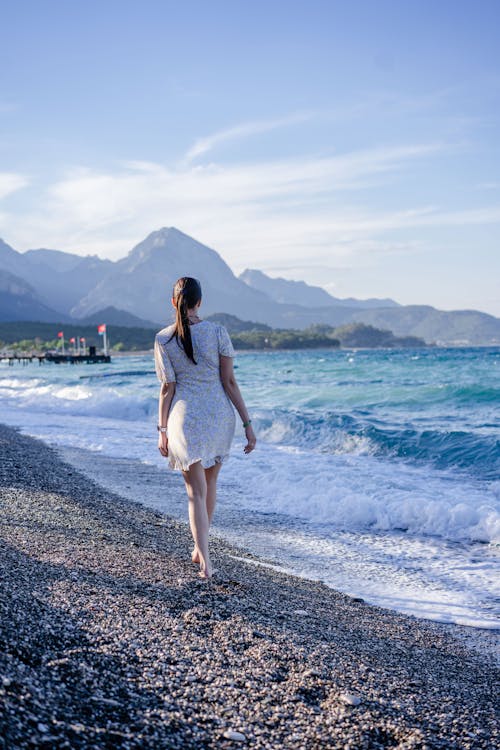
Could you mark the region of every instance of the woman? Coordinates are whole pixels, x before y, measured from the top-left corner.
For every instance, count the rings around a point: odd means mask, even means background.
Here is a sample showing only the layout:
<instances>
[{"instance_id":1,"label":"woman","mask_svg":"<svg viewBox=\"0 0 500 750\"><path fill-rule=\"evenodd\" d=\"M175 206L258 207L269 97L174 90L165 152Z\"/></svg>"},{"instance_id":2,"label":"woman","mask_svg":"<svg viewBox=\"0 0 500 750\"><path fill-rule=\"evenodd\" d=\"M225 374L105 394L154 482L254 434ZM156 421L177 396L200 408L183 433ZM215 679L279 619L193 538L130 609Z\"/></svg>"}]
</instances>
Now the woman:
<instances>
[{"instance_id":1,"label":"woman","mask_svg":"<svg viewBox=\"0 0 500 750\"><path fill-rule=\"evenodd\" d=\"M247 440L244 451L247 455L255 448L256 440L249 415L233 372L234 351L228 333L223 326L202 320L198 316L202 295L200 283L192 277L181 277L174 285L172 303L176 311L175 323L165 328L155 336L155 359L156 371L161 384L159 399L159 449L162 455L169 458L170 467L182 471L188 497L190 526L194 541L192 560L200 565L200 577L211 579L213 572L208 545L209 528L216 504L216 482L222 463L228 456L234 432L235 418L232 403L241 417Z\"/></svg>"}]
</instances>

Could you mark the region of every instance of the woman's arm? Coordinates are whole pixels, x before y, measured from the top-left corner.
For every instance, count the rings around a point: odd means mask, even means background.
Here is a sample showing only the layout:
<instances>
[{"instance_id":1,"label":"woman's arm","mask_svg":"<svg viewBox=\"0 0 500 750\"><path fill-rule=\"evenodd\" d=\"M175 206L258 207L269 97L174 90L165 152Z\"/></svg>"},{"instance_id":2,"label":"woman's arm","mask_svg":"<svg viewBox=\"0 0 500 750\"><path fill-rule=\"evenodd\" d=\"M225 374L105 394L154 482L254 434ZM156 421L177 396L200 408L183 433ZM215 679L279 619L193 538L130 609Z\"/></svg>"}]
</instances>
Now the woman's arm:
<instances>
[{"instance_id":1,"label":"woman's arm","mask_svg":"<svg viewBox=\"0 0 500 750\"><path fill-rule=\"evenodd\" d=\"M170 408L176 389L176 385L175 381L170 383L163 383L160 388L158 412L158 425L162 427L166 427ZM159 432L158 437L158 448L163 456L168 456L168 438L167 433Z\"/></svg>"},{"instance_id":2,"label":"woman's arm","mask_svg":"<svg viewBox=\"0 0 500 750\"><path fill-rule=\"evenodd\" d=\"M234 374L233 361L232 357L220 355L220 375L224 390L235 407L243 423L245 424L250 422L250 418ZM256 442L256 436L250 423L245 428L245 432L247 440L247 444L244 449L244 453L249 453L254 449Z\"/></svg>"}]
</instances>

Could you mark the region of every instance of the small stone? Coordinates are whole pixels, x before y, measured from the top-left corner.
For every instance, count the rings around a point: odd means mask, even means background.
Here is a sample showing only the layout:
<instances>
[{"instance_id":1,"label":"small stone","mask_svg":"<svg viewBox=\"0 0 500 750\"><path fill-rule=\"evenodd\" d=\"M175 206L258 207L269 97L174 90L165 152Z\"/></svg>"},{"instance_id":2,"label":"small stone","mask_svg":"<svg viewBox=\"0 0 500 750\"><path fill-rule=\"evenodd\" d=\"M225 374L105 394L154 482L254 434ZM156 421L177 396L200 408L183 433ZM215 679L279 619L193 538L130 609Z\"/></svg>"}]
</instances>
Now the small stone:
<instances>
[{"instance_id":1,"label":"small stone","mask_svg":"<svg viewBox=\"0 0 500 750\"><path fill-rule=\"evenodd\" d=\"M69 728L78 733L83 732L86 730L86 726L78 722L77 723L69 724Z\"/></svg>"},{"instance_id":2,"label":"small stone","mask_svg":"<svg viewBox=\"0 0 500 750\"><path fill-rule=\"evenodd\" d=\"M92 701L106 705L116 707L120 706L120 702L116 700L112 699L105 698L100 696L92 696L91 699Z\"/></svg>"},{"instance_id":3,"label":"small stone","mask_svg":"<svg viewBox=\"0 0 500 750\"><path fill-rule=\"evenodd\" d=\"M321 676L321 672L314 668L312 668L307 670L302 673L302 676L307 677L317 677Z\"/></svg>"},{"instance_id":4,"label":"small stone","mask_svg":"<svg viewBox=\"0 0 500 750\"><path fill-rule=\"evenodd\" d=\"M223 737L236 742L242 742L246 741L246 737L243 733L233 730L229 729L223 732Z\"/></svg>"},{"instance_id":5,"label":"small stone","mask_svg":"<svg viewBox=\"0 0 500 750\"><path fill-rule=\"evenodd\" d=\"M43 734L45 734L49 732L49 728L46 724L42 723L38 723L37 726L38 731L42 733Z\"/></svg>"},{"instance_id":6,"label":"small stone","mask_svg":"<svg viewBox=\"0 0 500 750\"><path fill-rule=\"evenodd\" d=\"M347 705L357 706L361 703L361 699L358 695L351 693L342 693L340 696L340 700Z\"/></svg>"},{"instance_id":7,"label":"small stone","mask_svg":"<svg viewBox=\"0 0 500 750\"><path fill-rule=\"evenodd\" d=\"M303 616L309 616L309 612L306 610L302 609L298 609L293 611L293 614Z\"/></svg>"}]
</instances>

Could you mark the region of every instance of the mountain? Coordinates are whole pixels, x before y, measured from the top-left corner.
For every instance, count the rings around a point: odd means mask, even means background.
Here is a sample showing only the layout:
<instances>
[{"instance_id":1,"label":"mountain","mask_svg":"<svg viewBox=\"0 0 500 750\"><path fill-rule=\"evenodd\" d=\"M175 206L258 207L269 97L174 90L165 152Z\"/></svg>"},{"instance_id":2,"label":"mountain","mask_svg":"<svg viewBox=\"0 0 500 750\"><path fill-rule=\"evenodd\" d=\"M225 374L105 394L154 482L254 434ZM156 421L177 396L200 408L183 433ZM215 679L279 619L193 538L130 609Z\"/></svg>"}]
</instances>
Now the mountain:
<instances>
[{"instance_id":1,"label":"mountain","mask_svg":"<svg viewBox=\"0 0 500 750\"><path fill-rule=\"evenodd\" d=\"M332 304L336 304L336 300L324 290L322 288L308 285L302 281L292 281L281 278L271 278L259 270L253 269L247 269L240 274L238 278L249 286L262 292L280 304L287 304L298 305L306 307L319 307Z\"/></svg>"},{"instance_id":2,"label":"mountain","mask_svg":"<svg viewBox=\"0 0 500 750\"><path fill-rule=\"evenodd\" d=\"M70 311L114 266L113 262L101 259L96 256L81 256L56 250L38 249L19 253L0 239L0 269L8 271L28 282L36 291L38 296L46 306L59 312L58 319L69 315Z\"/></svg>"},{"instance_id":3,"label":"mountain","mask_svg":"<svg viewBox=\"0 0 500 750\"><path fill-rule=\"evenodd\" d=\"M79 319L78 322L84 325L98 325L104 322L108 325L130 328L144 328L157 329L159 326L151 321L140 318L126 311L110 306L98 311L83 319Z\"/></svg>"},{"instance_id":4,"label":"mountain","mask_svg":"<svg viewBox=\"0 0 500 750\"><path fill-rule=\"evenodd\" d=\"M309 285L302 281L288 280L280 277L272 278L257 269L247 269L240 274L239 279L243 281L248 285L266 294L271 298L281 304L288 304L306 307L340 306L361 308L400 307L398 303L391 299L379 299L373 298L366 300L357 300L353 298L340 299L333 296L320 287Z\"/></svg>"},{"instance_id":5,"label":"mountain","mask_svg":"<svg viewBox=\"0 0 500 750\"><path fill-rule=\"evenodd\" d=\"M334 327L358 323L392 331L397 337L417 336L431 343L467 345L490 345L500 343L500 319L474 310L444 312L429 306L402 306L391 300L336 299L322 289L299 282L271 278L259 271L247 270L238 279L216 251L174 228L164 228L152 233L119 261L113 262L90 256L83 257L55 250L41 249L19 253L0 240L0 271L15 277L4 276L0 315L0 320L27 319L27 309L32 311L28 317L42 320L65 321L69 315L81 321L109 322L114 325L134 327L160 327L174 319L170 299L172 287L178 276L191 275L200 279L204 294L202 312L204 317L222 313L276 328L302 329L318 323Z\"/></svg>"},{"instance_id":6,"label":"mountain","mask_svg":"<svg viewBox=\"0 0 500 750\"><path fill-rule=\"evenodd\" d=\"M390 329L397 336L413 335L422 338L428 342L434 342L440 345L456 345L460 346L500 344L500 319L485 313L473 310L441 311L429 306L409 305L397 309L363 310L356 314L356 321L365 323L380 328Z\"/></svg>"},{"instance_id":7,"label":"mountain","mask_svg":"<svg viewBox=\"0 0 500 750\"><path fill-rule=\"evenodd\" d=\"M241 320L235 316L225 313L215 313L207 317L207 319L213 322L224 326L230 334L246 331L272 331L273 329L268 325L251 321L245 321Z\"/></svg>"},{"instance_id":8,"label":"mountain","mask_svg":"<svg viewBox=\"0 0 500 750\"><path fill-rule=\"evenodd\" d=\"M23 254L24 258L28 259L38 265L43 265L47 266L57 273L71 271L77 266L83 257L77 255L57 250L41 248L39 249L30 249ZM96 255L92 257L98 259Z\"/></svg>"},{"instance_id":9,"label":"mountain","mask_svg":"<svg viewBox=\"0 0 500 750\"><path fill-rule=\"evenodd\" d=\"M45 305L31 285L21 278L5 270L0 270L0 321L9 321L35 320L44 321L52 321L64 319L59 313Z\"/></svg>"},{"instance_id":10,"label":"mountain","mask_svg":"<svg viewBox=\"0 0 500 750\"><path fill-rule=\"evenodd\" d=\"M127 257L115 263L113 271L95 286L71 311L72 315L79 318L87 316L102 308L104 304L127 310L134 315L161 323L169 322L174 316L170 301L172 288L178 277L186 275L194 276L200 280L204 294L203 315L224 311L239 317L265 322L269 319L278 317L278 304L262 293L249 287L237 278L229 267L215 251L174 228L164 228L153 233L131 250Z\"/></svg>"},{"instance_id":11,"label":"mountain","mask_svg":"<svg viewBox=\"0 0 500 750\"><path fill-rule=\"evenodd\" d=\"M0 238L0 270L7 271L19 277L24 278L29 268L29 264L20 252L19 253L6 243Z\"/></svg>"}]
</instances>

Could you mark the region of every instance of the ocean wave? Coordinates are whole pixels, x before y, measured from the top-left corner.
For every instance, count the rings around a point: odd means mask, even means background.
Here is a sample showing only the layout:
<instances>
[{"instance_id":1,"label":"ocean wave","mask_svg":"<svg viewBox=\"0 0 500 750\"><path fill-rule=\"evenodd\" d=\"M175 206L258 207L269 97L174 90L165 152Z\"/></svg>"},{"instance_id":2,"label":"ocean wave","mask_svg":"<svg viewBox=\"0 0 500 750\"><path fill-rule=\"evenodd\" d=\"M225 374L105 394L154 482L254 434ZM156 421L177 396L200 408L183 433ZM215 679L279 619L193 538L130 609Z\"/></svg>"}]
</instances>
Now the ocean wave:
<instances>
[{"instance_id":1,"label":"ocean wave","mask_svg":"<svg viewBox=\"0 0 500 750\"><path fill-rule=\"evenodd\" d=\"M426 463L434 468L467 471L479 478L492 480L500 476L500 442L493 429L480 431L448 429L430 426L420 430L414 422L399 424L378 419L372 409L356 409L344 414L324 409L293 409L279 408L256 411L255 423L262 441L276 445L291 446L333 455L353 455L376 456L416 463ZM65 415L107 417L125 421L149 419L155 412L157 393L155 380L141 387L136 382L150 372L140 370L135 381L127 384L123 379L125 373L106 374L106 379L97 373L89 378L67 379L63 382L49 382L36 377L11 377L0 379L0 401L20 409L27 409L38 412L58 412Z\"/></svg>"},{"instance_id":2,"label":"ocean wave","mask_svg":"<svg viewBox=\"0 0 500 750\"><path fill-rule=\"evenodd\" d=\"M429 429L418 430L413 427L401 427L383 426L380 422L376 425L368 413L364 420L348 414L322 413L302 411L274 410L259 415L258 425L260 436L267 442L284 445L292 445L334 454L353 453L357 455L374 455L404 459L408 461L425 462L439 469L473 470L474 474L485 479L494 479L500 475L500 440L493 435L455 430Z\"/></svg>"},{"instance_id":3,"label":"ocean wave","mask_svg":"<svg viewBox=\"0 0 500 750\"><path fill-rule=\"evenodd\" d=\"M10 407L42 413L59 413L69 416L89 416L111 418L119 420L142 420L152 415L157 409L156 392L147 388L140 391L134 387L129 389L122 383L114 386L100 385L96 388L86 381L78 382L52 383L40 380L2 379L0 383L0 400Z\"/></svg>"},{"instance_id":4,"label":"ocean wave","mask_svg":"<svg viewBox=\"0 0 500 750\"><path fill-rule=\"evenodd\" d=\"M234 474L241 489L238 502L265 513L279 513L338 530L351 531L398 531L413 535L436 536L454 542L478 542L500 544L500 496L494 485L480 485L472 480L466 481L453 474L402 463L392 463L375 456L364 456L352 454L329 456L275 446L263 446L252 463L235 451L232 461L238 462Z\"/></svg>"},{"instance_id":5,"label":"ocean wave","mask_svg":"<svg viewBox=\"0 0 500 750\"><path fill-rule=\"evenodd\" d=\"M500 402L500 388L479 384L481 383L466 385L456 385L451 383L440 386L438 396L441 400L459 404L472 405L476 403L483 404Z\"/></svg>"}]
</instances>

